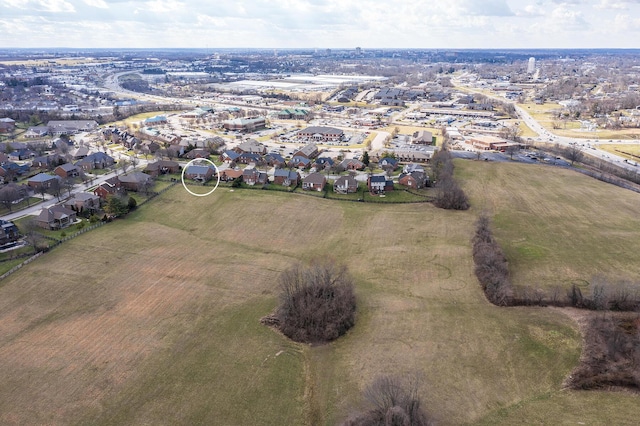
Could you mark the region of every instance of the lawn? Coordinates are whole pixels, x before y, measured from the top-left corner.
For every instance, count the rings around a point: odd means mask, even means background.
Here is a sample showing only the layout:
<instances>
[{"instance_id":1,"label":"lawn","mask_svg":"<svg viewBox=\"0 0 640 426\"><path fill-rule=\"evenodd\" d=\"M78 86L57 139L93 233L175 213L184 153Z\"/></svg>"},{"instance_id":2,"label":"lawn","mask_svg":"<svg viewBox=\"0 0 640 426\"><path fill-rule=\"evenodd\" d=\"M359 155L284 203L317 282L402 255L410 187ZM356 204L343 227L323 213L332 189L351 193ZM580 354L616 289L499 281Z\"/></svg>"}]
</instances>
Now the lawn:
<instances>
[{"instance_id":1,"label":"lawn","mask_svg":"<svg viewBox=\"0 0 640 426\"><path fill-rule=\"evenodd\" d=\"M498 308L487 303L473 274L470 241L478 214L488 212L494 219L496 235L507 253L517 284L552 274L578 280L596 270L637 276L638 224L639 196L568 171L515 164L456 161L456 171L474 206L467 212L442 211L429 204L396 204L350 203L279 192L219 189L208 197L192 197L179 184L123 219L71 240L0 283L0 373L5 384L0 391L0 422L18 424L187 424L334 425L362 406L361 390L380 374L420 374L424 407L443 425L537 423L629 424L640 415L637 395L564 391L561 383L578 361L581 339L575 323L560 310L541 308ZM258 322L277 305L277 274L294 263L328 256L346 264L354 276L359 303L356 327L333 344L311 347L293 343ZM567 235L579 237L570 245Z\"/></svg>"},{"instance_id":2,"label":"lawn","mask_svg":"<svg viewBox=\"0 0 640 426\"><path fill-rule=\"evenodd\" d=\"M586 285L596 276L605 275L615 279L637 280L640 275L640 266L635 255L640 249L640 218L637 213L640 206L640 195L581 175L570 170L563 170L544 165L499 164L483 162L468 162L461 173L472 196L472 205L479 211L486 211L494 218L495 232L509 261L514 284L545 288L574 282Z\"/></svg>"},{"instance_id":3,"label":"lawn","mask_svg":"<svg viewBox=\"0 0 640 426\"><path fill-rule=\"evenodd\" d=\"M16 212L34 205L35 204L42 202L42 198L38 197L29 197L28 199L24 199L18 203L12 205L12 208L10 212L4 205L0 205L0 216L13 212Z\"/></svg>"},{"instance_id":4,"label":"lawn","mask_svg":"<svg viewBox=\"0 0 640 426\"><path fill-rule=\"evenodd\" d=\"M640 161L640 143L632 144L607 144L598 144L598 148L605 151L621 156L633 161L634 163Z\"/></svg>"}]
</instances>

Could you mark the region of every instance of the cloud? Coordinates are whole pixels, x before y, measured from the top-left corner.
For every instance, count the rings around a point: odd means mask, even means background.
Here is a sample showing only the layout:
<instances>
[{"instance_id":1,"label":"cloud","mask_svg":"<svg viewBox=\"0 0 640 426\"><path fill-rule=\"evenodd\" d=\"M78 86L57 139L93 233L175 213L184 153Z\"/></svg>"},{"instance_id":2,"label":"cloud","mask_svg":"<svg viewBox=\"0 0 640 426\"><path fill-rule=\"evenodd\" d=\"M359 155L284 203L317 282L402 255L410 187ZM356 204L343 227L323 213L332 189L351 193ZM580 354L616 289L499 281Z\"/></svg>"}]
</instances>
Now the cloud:
<instances>
[{"instance_id":1,"label":"cloud","mask_svg":"<svg viewBox=\"0 0 640 426\"><path fill-rule=\"evenodd\" d=\"M39 0L36 9L43 12L64 13L75 12L75 7L70 3L64 0Z\"/></svg>"},{"instance_id":2,"label":"cloud","mask_svg":"<svg viewBox=\"0 0 640 426\"><path fill-rule=\"evenodd\" d=\"M103 0L83 0L86 5L90 6L103 9L108 9L109 7L105 1Z\"/></svg>"},{"instance_id":3,"label":"cloud","mask_svg":"<svg viewBox=\"0 0 640 426\"><path fill-rule=\"evenodd\" d=\"M510 16L514 15L509 6L505 0L485 0L481 1L467 0L459 0L459 1L466 12L472 15L481 16Z\"/></svg>"},{"instance_id":4,"label":"cloud","mask_svg":"<svg viewBox=\"0 0 640 426\"><path fill-rule=\"evenodd\" d=\"M599 4L594 5L594 8L599 9L610 9L627 10L628 6L627 2L623 1L613 0L601 0Z\"/></svg>"}]
</instances>

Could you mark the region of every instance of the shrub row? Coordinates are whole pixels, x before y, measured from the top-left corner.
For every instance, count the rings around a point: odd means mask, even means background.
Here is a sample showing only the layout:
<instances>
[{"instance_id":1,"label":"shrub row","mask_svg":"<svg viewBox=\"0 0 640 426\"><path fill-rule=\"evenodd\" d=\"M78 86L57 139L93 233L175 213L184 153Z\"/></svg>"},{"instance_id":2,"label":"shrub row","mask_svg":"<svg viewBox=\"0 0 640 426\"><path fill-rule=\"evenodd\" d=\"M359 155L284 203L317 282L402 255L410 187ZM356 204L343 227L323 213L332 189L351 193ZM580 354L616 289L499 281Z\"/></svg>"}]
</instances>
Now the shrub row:
<instances>
[{"instance_id":1,"label":"shrub row","mask_svg":"<svg viewBox=\"0 0 640 426\"><path fill-rule=\"evenodd\" d=\"M479 281L488 300L495 305L504 306L511 305L513 301L514 291L509 277L508 264L507 260L502 250L494 238L490 228L489 219L485 216L481 216L478 220L476 228L476 232L472 240L473 248L473 257L475 265L474 272Z\"/></svg>"},{"instance_id":2,"label":"shrub row","mask_svg":"<svg viewBox=\"0 0 640 426\"><path fill-rule=\"evenodd\" d=\"M437 190L434 205L439 208L457 210L466 210L470 207L468 198L453 177L453 172L454 168L451 154L444 146L441 150L435 153L431 161L434 178L436 182L435 186Z\"/></svg>"}]
</instances>

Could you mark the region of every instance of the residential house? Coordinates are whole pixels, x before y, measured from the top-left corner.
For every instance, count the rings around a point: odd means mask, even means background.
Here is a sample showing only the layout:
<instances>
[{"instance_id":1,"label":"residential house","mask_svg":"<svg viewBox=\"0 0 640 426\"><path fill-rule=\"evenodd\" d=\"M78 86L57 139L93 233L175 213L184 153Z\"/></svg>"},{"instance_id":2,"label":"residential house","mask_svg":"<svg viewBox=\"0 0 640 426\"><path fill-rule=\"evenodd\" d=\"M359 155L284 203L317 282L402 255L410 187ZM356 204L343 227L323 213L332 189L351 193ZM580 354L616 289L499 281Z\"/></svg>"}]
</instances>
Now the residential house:
<instances>
[{"instance_id":1,"label":"residential house","mask_svg":"<svg viewBox=\"0 0 640 426\"><path fill-rule=\"evenodd\" d=\"M15 163L7 161L0 165L0 177L2 178L2 182L7 182L12 180L29 172L30 168L28 164L19 165Z\"/></svg>"},{"instance_id":2,"label":"residential house","mask_svg":"<svg viewBox=\"0 0 640 426\"><path fill-rule=\"evenodd\" d=\"M289 167L295 167L301 169L305 169L311 166L311 160L305 157L299 156L294 156L289 162Z\"/></svg>"},{"instance_id":3,"label":"residential house","mask_svg":"<svg viewBox=\"0 0 640 426\"><path fill-rule=\"evenodd\" d=\"M242 178L243 182L251 186L256 185L264 184L268 183L268 177L266 173L258 170L254 168L247 168L243 171Z\"/></svg>"},{"instance_id":4,"label":"residential house","mask_svg":"<svg viewBox=\"0 0 640 426\"><path fill-rule=\"evenodd\" d=\"M119 176L118 178L120 182L122 187L126 190L135 191L141 191L148 188L153 182L153 179L148 175L144 173L140 172L133 172L128 174Z\"/></svg>"},{"instance_id":5,"label":"residential house","mask_svg":"<svg viewBox=\"0 0 640 426\"><path fill-rule=\"evenodd\" d=\"M378 163L379 167L383 169L384 170L389 170L393 171L394 170L398 167L399 163L399 162L396 158L390 157L385 157L381 159L380 159Z\"/></svg>"},{"instance_id":6,"label":"residential house","mask_svg":"<svg viewBox=\"0 0 640 426\"><path fill-rule=\"evenodd\" d=\"M125 192L118 177L117 176L108 179L97 187L94 191L94 194L98 196L102 199L107 199L108 196L113 195L117 195L121 194Z\"/></svg>"},{"instance_id":7,"label":"residential house","mask_svg":"<svg viewBox=\"0 0 640 426\"><path fill-rule=\"evenodd\" d=\"M425 172L425 171L422 165L414 163L410 163L403 166L403 173L411 173L415 171Z\"/></svg>"},{"instance_id":8,"label":"residential house","mask_svg":"<svg viewBox=\"0 0 640 426\"><path fill-rule=\"evenodd\" d=\"M226 169L222 171L221 170L220 176L221 180L226 181L226 182L231 181L240 177L242 177L243 173L243 170L238 168L233 168L235 169Z\"/></svg>"},{"instance_id":9,"label":"residential house","mask_svg":"<svg viewBox=\"0 0 640 426\"><path fill-rule=\"evenodd\" d=\"M80 176L80 168L75 165L70 163L66 163L58 166L54 169L54 173L64 179L67 178L72 178Z\"/></svg>"},{"instance_id":10,"label":"residential house","mask_svg":"<svg viewBox=\"0 0 640 426\"><path fill-rule=\"evenodd\" d=\"M191 150L184 155L185 158L192 159L207 158L210 156L210 152L208 150L200 148L196 148Z\"/></svg>"},{"instance_id":11,"label":"residential house","mask_svg":"<svg viewBox=\"0 0 640 426\"><path fill-rule=\"evenodd\" d=\"M96 169L104 169L113 166L115 163L115 159L107 154L103 152L95 152L87 156L75 163L75 165L81 168L86 171L90 171Z\"/></svg>"},{"instance_id":12,"label":"residential house","mask_svg":"<svg viewBox=\"0 0 640 426\"><path fill-rule=\"evenodd\" d=\"M89 148L85 146L81 146L77 148L70 151L69 153L74 160L78 160L84 158L89 155Z\"/></svg>"},{"instance_id":13,"label":"residential house","mask_svg":"<svg viewBox=\"0 0 640 426\"><path fill-rule=\"evenodd\" d=\"M242 152L244 153L239 154L236 160L236 163L247 164L262 164L263 161L261 156L258 154L252 153L248 153Z\"/></svg>"},{"instance_id":14,"label":"residential house","mask_svg":"<svg viewBox=\"0 0 640 426\"><path fill-rule=\"evenodd\" d=\"M42 228L53 230L66 228L75 222L77 216L76 212L61 205L56 205L51 207L43 209L35 219L35 223Z\"/></svg>"},{"instance_id":15,"label":"residential house","mask_svg":"<svg viewBox=\"0 0 640 426\"><path fill-rule=\"evenodd\" d=\"M81 192L72 195L68 200L64 202L64 206L79 213L83 212L87 212L94 213L100 209L101 203L101 198L97 195L86 192Z\"/></svg>"},{"instance_id":16,"label":"residential house","mask_svg":"<svg viewBox=\"0 0 640 426\"><path fill-rule=\"evenodd\" d=\"M219 160L228 163L236 162L237 158L241 155L235 151L231 150L226 150L220 155Z\"/></svg>"},{"instance_id":17,"label":"residential house","mask_svg":"<svg viewBox=\"0 0 640 426\"><path fill-rule=\"evenodd\" d=\"M309 143L298 150L298 151L294 152L293 157L304 157L308 159L312 159L316 157L317 156L319 152L317 146L313 143Z\"/></svg>"},{"instance_id":18,"label":"residential house","mask_svg":"<svg viewBox=\"0 0 640 426\"><path fill-rule=\"evenodd\" d=\"M6 117L4 118L0 118L0 133L11 133L15 128L15 121L10 118Z\"/></svg>"},{"instance_id":19,"label":"residential house","mask_svg":"<svg viewBox=\"0 0 640 426\"><path fill-rule=\"evenodd\" d=\"M370 193L375 194L382 194L388 191L392 191L394 189L392 180L388 179L383 175L375 175L373 176L369 176L367 181L367 185Z\"/></svg>"},{"instance_id":20,"label":"residential house","mask_svg":"<svg viewBox=\"0 0 640 426\"><path fill-rule=\"evenodd\" d=\"M417 189L424 188L428 183L428 176L422 171L414 171L410 173L404 173L400 174L398 181L399 184L413 189Z\"/></svg>"},{"instance_id":21,"label":"residential house","mask_svg":"<svg viewBox=\"0 0 640 426\"><path fill-rule=\"evenodd\" d=\"M335 181L333 186L334 192L342 194L353 193L358 192L358 181L352 176L349 175L345 176L341 176Z\"/></svg>"},{"instance_id":22,"label":"residential house","mask_svg":"<svg viewBox=\"0 0 640 426\"><path fill-rule=\"evenodd\" d=\"M326 184L326 178L323 174L315 172L317 173L312 173L305 177L302 181L302 188L305 190L309 190L322 191Z\"/></svg>"},{"instance_id":23,"label":"residential house","mask_svg":"<svg viewBox=\"0 0 640 426\"><path fill-rule=\"evenodd\" d=\"M52 175L44 173L39 173L28 180L27 184L35 190L38 190L42 188L46 189L51 187L55 182L60 182L60 177L56 175Z\"/></svg>"},{"instance_id":24,"label":"residential house","mask_svg":"<svg viewBox=\"0 0 640 426\"><path fill-rule=\"evenodd\" d=\"M359 160L355 159L345 159L340 163L340 167L344 170L364 170L365 166L363 162Z\"/></svg>"},{"instance_id":25,"label":"residential house","mask_svg":"<svg viewBox=\"0 0 640 426\"><path fill-rule=\"evenodd\" d=\"M184 176L189 179L202 183L208 182L210 180L215 176L216 170L213 166L209 165L199 165L191 164L185 171Z\"/></svg>"},{"instance_id":26,"label":"residential house","mask_svg":"<svg viewBox=\"0 0 640 426\"><path fill-rule=\"evenodd\" d=\"M332 158L328 157L318 157L315 161L313 165L317 170L324 170L332 168L334 166L335 162Z\"/></svg>"},{"instance_id":27,"label":"residential house","mask_svg":"<svg viewBox=\"0 0 640 426\"><path fill-rule=\"evenodd\" d=\"M298 172L285 169L276 169L274 172L273 183L277 185L288 186L297 186L300 179Z\"/></svg>"},{"instance_id":28,"label":"residential house","mask_svg":"<svg viewBox=\"0 0 640 426\"><path fill-rule=\"evenodd\" d=\"M281 155L277 153L269 153L264 156L263 161L268 165L274 167L282 167L286 165L286 161L284 157Z\"/></svg>"},{"instance_id":29,"label":"residential house","mask_svg":"<svg viewBox=\"0 0 640 426\"><path fill-rule=\"evenodd\" d=\"M330 127L322 126L311 126L301 130L297 132L297 137L299 138L316 142L337 142L342 141L344 136L344 132L340 129Z\"/></svg>"},{"instance_id":30,"label":"residential house","mask_svg":"<svg viewBox=\"0 0 640 426\"><path fill-rule=\"evenodd\" d=\"M5 246L3 245L9 244L16 241L20 238L20 234L19 230L15 224L10 221L0 220L0 246Z\"/></svg>"},{"instance_id":31,"label":"residential house","mask_svg":"<svg viewBox=\"0 0 640 426\"><path fill-rule=\"evenodd\" d=\"M64 159L59 154L56 153L43 156L39 156L32 159L31 164L31 168L44 170L45 169L50 169L54 167L59 165L64 164Z\"/></svg>"},{"instance_id":32,"label":"residential house","mask_svg":"<svg viewBox=\"0 0 640 426\"><path fill-rule=\"evenodd\" d=\"M172 174L180 172L180 166L178 162L167 160L159 160L153 163L149 163L144 170L144 172L154 177L165 174Z\"/></svg>"},{"instance_id":33,"label":"residential house","mask_svg":"<svg viewBox=\"0 0 640 426\"><path fill-rule=\"evenodd\" d=\"M19 149L8 154L8 159L11 161L21 161L30 159L34 158L38 155L35 151L28 149Z\"/></svg>"},{"instance_id":34,"label":"residential house","mask_svg":"<svg viewBox=\"0 0 640 426\"><path fill-rule=\"evenodd\" d=\"M184 147L177 145L171 145L166 148L167 157L172 158L180 157L185 154L184 153Z\"/></svg>"},{"instance_id":35,"label":"residential house","mask_svg":"<svg viewBox=\"0 0 640 426\"><path fill-rule=\"evenodd\" d=\"M251 153L260 155L264 155L267 151L266 146L260 143L253 139L249 139L249 140L242 142L233 150L239 154L244 153Z\"/></svg>"}]
</instances>

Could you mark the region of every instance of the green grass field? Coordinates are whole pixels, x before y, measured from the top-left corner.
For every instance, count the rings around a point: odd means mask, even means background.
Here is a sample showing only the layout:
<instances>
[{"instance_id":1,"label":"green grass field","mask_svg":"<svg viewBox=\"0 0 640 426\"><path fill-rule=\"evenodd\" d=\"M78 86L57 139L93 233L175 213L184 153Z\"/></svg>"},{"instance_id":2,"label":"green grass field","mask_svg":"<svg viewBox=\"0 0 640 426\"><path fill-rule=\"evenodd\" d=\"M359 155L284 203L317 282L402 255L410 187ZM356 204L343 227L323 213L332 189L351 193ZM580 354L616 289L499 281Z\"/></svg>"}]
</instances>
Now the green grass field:
<instances>
[{"instance_id":1,"label":"green grass field","mask_svg":"<svg viewBox=\"0 0 640 426\"><path fill-rule=\"evenodd\" d=\"M438 210L430 204L375 204L342 202L274 191L220 189L207 198L192 197L178 185L125 218L69 241L0 283L0 374L5 382L0 391L0 424L103 424L334 425L362 407L361 391L379 374L421 374L424 407L442 424L634 424L640 414L639 396L623 393L574 392L563 389L562 381L577 364L582 340L575 323L560 310L541 308L498 308L487 303L473 274L470 241L478 215L485 211L494 217L495 233L506 252L517 285L555 277L562 282L588 278L595 273L638 276L637 262L640 196L562 169L472 161L456 163L458 175L474 206L466 213ZM294 263L327 256L346 264L354 275L359 303L356 327L333 344L311 347L294 343L258 322L277 305L277 274Z\"/></svg>"}]
</instances>

